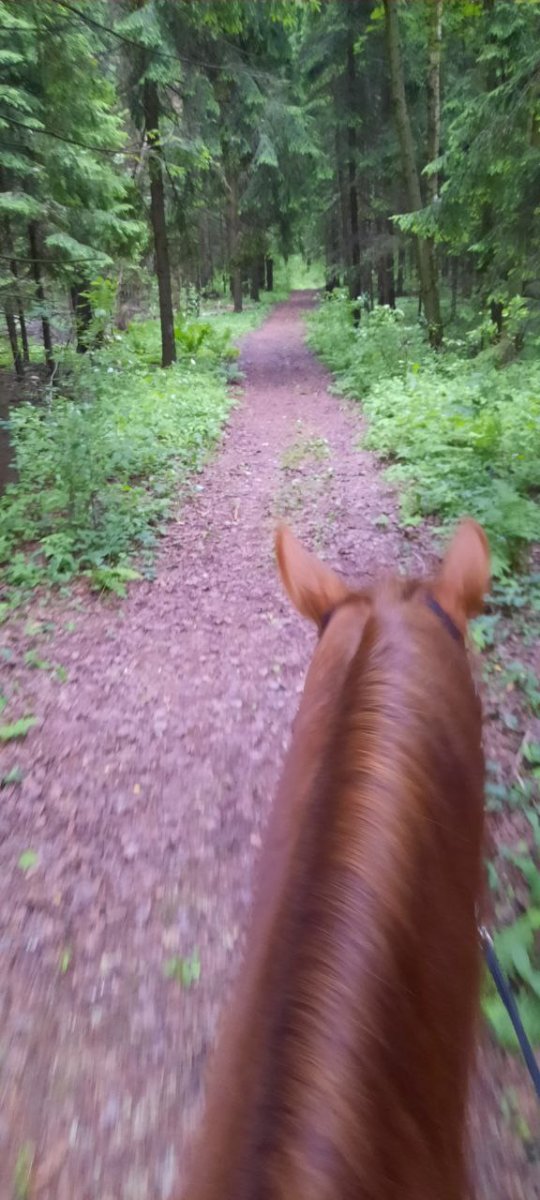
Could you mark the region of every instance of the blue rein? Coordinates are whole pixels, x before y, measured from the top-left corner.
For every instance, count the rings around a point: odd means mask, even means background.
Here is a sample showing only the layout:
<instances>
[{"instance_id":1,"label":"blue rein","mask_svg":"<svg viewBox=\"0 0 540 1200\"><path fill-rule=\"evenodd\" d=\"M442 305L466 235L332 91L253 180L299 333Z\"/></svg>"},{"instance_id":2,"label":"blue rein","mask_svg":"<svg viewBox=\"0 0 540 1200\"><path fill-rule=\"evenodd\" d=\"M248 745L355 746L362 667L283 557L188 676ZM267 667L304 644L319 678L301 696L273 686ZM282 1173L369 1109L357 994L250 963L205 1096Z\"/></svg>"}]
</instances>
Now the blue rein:
<instances>
[{"instance_id":1,"label":"blue rein","mask_svg":"<svg viewBox=\"0 0 540 1200\"><path fill-rule=\"evenodd\" d=\"M504 1005L509 1017L535 1091L540 1101L540 1069L531 1044L523 1026L515 998L508 980L505 975L495 952L493 941L488 931L482 926L478 929L487 965L496 987L498 993Z\"/></svg>"}]
</instances>

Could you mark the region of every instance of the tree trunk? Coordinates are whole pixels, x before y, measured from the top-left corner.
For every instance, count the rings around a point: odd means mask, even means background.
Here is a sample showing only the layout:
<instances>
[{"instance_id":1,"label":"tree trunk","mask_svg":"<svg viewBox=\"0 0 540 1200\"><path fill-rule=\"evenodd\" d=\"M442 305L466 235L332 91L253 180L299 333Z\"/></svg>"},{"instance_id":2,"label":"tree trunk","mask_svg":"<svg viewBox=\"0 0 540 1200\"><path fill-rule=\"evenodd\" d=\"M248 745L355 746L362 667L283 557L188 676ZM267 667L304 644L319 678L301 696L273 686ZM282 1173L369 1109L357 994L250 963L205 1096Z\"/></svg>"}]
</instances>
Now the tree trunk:
<instances>
[{"instance_id":1,"label":"tree trunk","mask_svg":"<svg viewBox=\"0 0 540 1200\"><path fill-rule=\"evenodd\" d=\"M405 285L405 251L404 247L400 245L398 248L397 259L396 293L397 297L404 295Z\"/></svg>"},{"instance_id":2,"label":"tree trunk","mask_svg":"<svg viewBox=\"0 0 540 1200\"><path fill-rule=\"evenodd\" d=\"M16 325L10 300L7 296L4 302L4 308L7 330L13 359L14 367L17 377L21 381L24 377L24 373L22 357L19 349Z\"/></svg>"},{"instance_id":3,"label":"tree trunk","mask_svg":"<svg viewBox=\"0 0 540 1200\"><path fill-rule=\"evenodd\" d=\"M342 161L340 129L336 129L335 138L336 176L339 209L336 204L336 222L338 228L337 237L331 229L330 238L330 259L329 266L332 275L338 269L344 268L347 279L352 265L349 201L349 192ZM332 221L332 209L329 214L329 220Z\"/></svg>"},{"instance_id":4,"label":"tree trunk","mask_svg":"<svg viewBox=\"0 0 540 1200\"><path fill-rule=\"evenodd\" d=\"M441 67L443 0L426 0L428 13L428 62L427 85L427 162L435 162L440 156L441 98ZM427 252L430 262L431 275L438 292L438 277L437 248L433 238L427 238L426 243ZM438 197L439 183L438 172L426 176L426 196L428 203L433 204ZM441 338L433 344L439 345Z\"/></svg>"},{"instance_id":5,"label":"tree trunk","mask_svg":"<svg viewBox=\"0 0 540 1200\"><path fill-rule=\"evenodd\" d=\"M377 280L378 302L379 306L386 305L388 302L386 298L386 283L384 265L384 258L379 258L377 264Z\"/></svg>"},{"instance_id":6,"label":"tree trunk","mask_svg":"<svg viewBox=\"0 0 540 1200\"><path fill-rule=\"evenodd\" d=\"M32 262L32 272L36 288L36 296L41 308L41 314L42 334L46 363L49 373L53 372L55 364L53 354L51 330L49 319L45 314L46 299L41 272L40 255L40 240L37 222L31 221L28 227L28 232L30 255Z\"/></svg>"},{"instance_id":7,"label":"tree trunk","mask_svg":"<svg viewBox=\"0 0 540 1200\"><path fill-rule=\"evenodd\" d=\"M250 271L250 297L253 302L258 302L260 298L259 291L259 263L257 259L251 262Z\"/></svg>"},{"instance_id":8,"label":"tree trunk","mask_svg":"<svg viewBox=\"0 0 540 1200\"><path fill-rule=\"evenodd\" d=\"M497 227L497 212L493 201L488 197L482 205L481 218L481 239L484 243L483 253L475 259L476 271L473 265L473 270L484 295L484 300L487 300L486 291L491 291L489 269L493 261L495 250L490 236ZM497 34L492 32L492 20L494 12L494 0L483 0L486 25L486 41L488 51L484 73L484 90L487 95L496 89L501 80L498 43ZM503 317L502 310L497 303L490 302L491 317L499 337L502 331ZM472 292L473 280L471 275L470 288Z\"/></svg>"},{"instance_id":9,"label":"tree trunk","mask_svg":"<svg viewBox=\"0 0 540 1200\"><path fill-rule=\"evenodd\" d=\"M428 17L428 63L427 86L427 162L434 162L439 158L440 150L441 98L440 88L441 68L443 0L426 0ZM428 202L432 203L438 194L438 172L426 176L426 193Z\"/></svg>"},{"instance_id":10,"label":"tree trunk","mask_svg":"<svg viewBox=\"0 0 540 1200\"><path fill-rule=\"evenodd\" d=\"M76 339L76 351L81 354L86 353L89 348L89 329L92 318L92 308L87 294L89 286L89 281L85 279L78 279L70 288L70 294L75 323Z\"/></svg>"},{"instance_id":11,"label":"tree trunk","mask_svg":"<svg viewBox=\"0 0 540 1200\"><path fill-rule=\"evenodd\" d=\"M406 98L403 66L399 30L398 6L395 0L384 0L386 31L392 100L401 154L402 168L406 184L410 211L419 211L422 207L420 180L415 157L415 150ZM417 238L417 251L422 301L429 329L429 341L434 348L440 346L443 333L434 255L425 239Z\"/></svg>"},{"instance_id":12,"label":"tree trunk","mask_svg":"<svg viewBox=\"0 0 540 1200\"><path fill-rule=\"evenodd\" d=\"M212 282L214 274L214 265L212 249L212 240L209 225L209 216L208 211L205 211L200 222L200 249L202 269L201 273L203 288L207 288Z\"/></svg>"},{"instance_id":13,"label":"tree trunk","mask_svg":"<svg viewBox=\"0 0 540 1200\"><path fill-rule=\"evenodd\" d=\"M30 364L30 357L26 323L23 305L18 285L18 273L17 262L14 257L9 264L15 281L14 295L15 299L21 339L23 364L26 366Z\"/></svg>"},{"instance_id":14,"label":"tree trunk","mask_svg":"<svg viewBox=\"0 0 540 1200\"><path fill-rule=\"evenodd\" d=\"M242 312L243 305L242 282L242 271L239 259L239 221L238 198L238 185L236 175L231 171L230 175L231 179L229 197L229 252L231 267L232 290L234 311L238 313Z\"/></svg>"},{"instance_id":15,"label":"tree trunk","mask_svg":"<svg viewBox=\"0 0 540 1200\"><path fill-rule=\"evenodd\" d=\"M451 261L451 298L450 319L455 321L457 310L457 300L459 280L459 260L457 256L454 256Z\"/></svg>"},{"instance_id":16,"label":"tree trunk","mask_svg":"<svg viewBox=\"0 0 540 1200\"><path fill-rule=\"evenodd\" d=\"M378 301L379 305L385 305L395 309L396 294L394 280L394 269L393 256L390 252L380 258L377 265L378 295Z\"/></svg>"},{"instance_id":17,"label":"tree trunk","mask_svg":"<svg viewBox=\"0 0 540 1200\"><path fill-rule=\"evenodd\" d=\"M503 303L499 300L493 298L490 303L490 317L495 327L497 340L500 339L503 329L504 316Z\"/></svg>"},{"instance_id":18,"label":"tree trunk","mask_svg":"<svg viewBox=\"0 0 540 1200\"><path fill-rule=\"evenodd\" d=\"M157 85L154 81L146 80L144 86L144 114L146 130L146 138L150 148L149 165L151 208L151 220L153 233L156 268L158 283L163 368L170 366L176 359L170 264L165 212L165 198L163 176L162 151L159 132L159 102Z\"/></svg>"},{"instance_id":19,"label":"tree trunk","mask_svg":"<svg viewBox=\"0 0 540 1200\"><path fill-rule=\"evenodd\" d=\"M241 313L243 310L243 297L242 276L241 269L238 267L233 270L232 279L232 287L233 307L235 313Z\"/></svg>"},{"instance_id":20,"label":"tree trunk","mask_svg":"<svg viewBox=\"0 0 540 1200\"><path fill-rule=\"evenodd\" d=\"M274 263L272 257L267 257L265 261L265 265L266 279L265 287L267 291L272 292L273 290L273 277Z\"/></svg>"},{"instance_id":21,"label":"tree trunk","mask_svg":"<svg viewBox=\"0 0 540 1200\"><path fill-rule=\"evenodd\" d=\"M377 289L379 305L384 305L395 308L394 255L391 246L391 240L393 231L390 222L380 217L376 223L376 233L380 241L381 249L377 259ZM384 246L385 240L387 244L386 250Z\"/></svg>"},{"instance_id":22,"label":"tree trunk","mask_svg":"<svg viewBox=\"0 0 540 1200\"><path fill-rule=\"evenodd\" d=\"M23 305L19 295L17 298L17 312L19 323L23 355L23 361L25 365L30 365L30 360L29 345L28 340L26 323ZM14 261L11 268L16 267L16 263Z\"/></svg>"},{"instance_id":23,"label":"tree trunk","mask_svg":"<svg viewBox=\"0 0 540 1200\"><path fill-rule=\"evenodd\" d=\"M23 305L19 287L19 280L17 263L9 218L5 216L3 223L4 242L7 253L10 257L10 268L14 279L13 292L13 297L19 321L22 349L22 358L24 365L28 365L30 361L26 324ZM0 188L5 187L5 181L4 172L0 169ZM13 306L10 300L8 307L11 315L13 316Z\"/></svg>"},{"instance_id":24,"label":"tree trunk","mask_svg":"<svg viewBox=\"0 0 540 1200\"><path fill-rule=\"evenodd\" d=\"M356 96L356 73L354 53L354 38L352 29L349 29L347 44L347 102L349 113L349 119L347 132L348 158L347 168L348 176L348 199L350 230L350 266L348 284L349 297L353 301L357 300L361 290L360 267L359 212L356 176L357 141L355 104ZM355 323L359 322L359 309L357 314L355 310Z\"/></svg>"},{"instance_id":25,"label":"tree trunk","mask_svg":"<svg viewBox=\"0 0 540 1200\"><path fill-rule=\"evenodd\" d=\"M460 288L462 297L466 299L470 299L472 295L475 283L474 266L470 256L466 254L461 260L460 265Z\"/></svg>"}]
</instances>

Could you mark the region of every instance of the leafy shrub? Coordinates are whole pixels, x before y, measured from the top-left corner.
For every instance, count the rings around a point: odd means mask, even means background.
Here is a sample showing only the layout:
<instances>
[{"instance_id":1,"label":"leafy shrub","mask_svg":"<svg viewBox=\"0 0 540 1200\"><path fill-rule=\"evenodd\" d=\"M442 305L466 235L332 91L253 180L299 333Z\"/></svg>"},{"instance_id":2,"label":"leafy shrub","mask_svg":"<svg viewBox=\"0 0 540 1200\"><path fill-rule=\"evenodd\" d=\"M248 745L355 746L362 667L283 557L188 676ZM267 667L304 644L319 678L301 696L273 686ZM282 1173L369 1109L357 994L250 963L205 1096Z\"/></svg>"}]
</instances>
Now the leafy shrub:
<instances>
[{"instance_id":1,"label":"leafy shrub","mask_svg":"<svg viewBox=\"0 0 540 1200\"><path fill-rule=\"evenodd\" d=\"M217 366L221 360L235 358L238 352L231 343L228 330L218 330L212 320L186 320L183 316L178 316L175 323L175 336L178 361L194 357L203 358ZM161 338L159 326L154 319L134 322L130 325L127 336L128 344L139 360L145 364L159 366L161 361Z\"/></svg>"},{"instance_id":2,"label":"leafy shrub","mask_svg":"<svg viewBox=\"0 0 540 1200\"><path fill-rule=\"evenodd\" d=\"M353 360L355 345L355 329L353 323L352 306L345 291L340 289L327 296L310 317L307 342L315 349L331 370L341 373L347 369Z\"/></svg>"},{"instance_id":3,"label":"leafy shrub","mask_svg":"<svg viewBox=\"0 0 540 1200\"><path fill-rule=\"evenodd\" d=\"M531 907L511 925L502 930L494 939L496 952L504 972L511 977L514 989L517 993L520 1014L531 1042L536 1047L540 1045L540 974L538 952L540 924L540 908ZM486 978L483 1006L484 1013L498 1040L505 1046L513 1049L517 1048L517 1041L508 1015L491 979Z\"/></svg>"},{"instance_id":4,"label":"leafy shrub","mask_svg":"<svg viewBox=\"0 0 540 1200\"><path fill-rule=\"evenodd\" d=\"M435 356L421 342L421 330L405 325L401 314L381 307L362 320L358 331L352 330L347 304L342 297L323 304L311 322L311 341L338 374L338 389L361 399L369 421L365 444L391 462L389 477L402 485L402 513L405 524L417 524L425 515L439 515L448 522L468 511L485 525L492 546L494 573L502 576L518 561L523 546L540 537L540 510L534 496L540 487L540 368L537 363L515 361L501 370L491 350L470 360L453 350Z\"/></svg>"},{"instance_id":5,"label":"leafy shrub","mask_svg":"<svg viewBox=\"0 0 540 1200\"><path fill-rule=\"evenodd\" d=\"M520 874L528 892L526 912L521 912L514 922L494 935L495 950L505 973L510 977L517 998L522 1019L533 1045L540 1046L540 819L535 807L526 813L532 829L534 844L532 853L526 841L519 843L515 850L506 848L501 852ZM483 1001L484 1012L499 1042L515 1049L516 1041L513 1029L503 1004L491 980L487 976ZM540 762L540 744L531 743L529 757L534 777Z\"/></svg>"},{"instance_id":6,"label":"leafy shrub","mask_svg":"<svg viewBox=\"0 0 540 1200\"><path fill-rule=\"evenodd\" d=\"M402 314L382 308L362 317L359 329L354 331L349 301L341 293L322 304L311 320L309 340L337 375L337 389L361 400L369 422L365 443L389 463L387 474L401 486L402 523L414 525L430 514L452 522L466 511L479 519L489 534L495 574L499 576L492 589L494 602L511 609L534 603L533 578L506 577L527 543L540 539L540 510L536 498L540 485L540 364L524 359L505 362L500 343L471 357L472 348L488 344L494 334L491 321L435 355L420 343L420 327L408 325ZM527 813L535 843L531 850L529 837L515 852L504 849L502 854L522 876L522 889L528 889L524 912L494 937L496 952L516 991L522 1020L534 1045L540 1045L540 829L536 789L533 806ZM487 972L482 1008L493 1032L503 1045L514 1049L517 1044L509 1018ZM507 677L521 688L533 713L537 713L540 695L534 674L521 664L513 664ZM498 613L483 617L473 628L473 637L479 650L495 642ZM540 744L525 742L522 753L531 770L533 788L540 777ZM523 305L516 303L504 311L514 338L519 339ZM497 879L496 867L489 863L490 874Z\"/></svg>"},{"instance_id":7,"label":"leafy shrub","mask_svg":"<svg viewBox=\"0 0 540 1200\"><path fill-rule=\"evenodd\" d=\"M206 450L216 440L230 404L225 363L234 351L227 334L198 323L183 326L186 345L177 365L165 372L154 367L154 346L160 347L158 322L143 322L105 348L81 357L67 354L62 366L63 393L55 394L49 404L40 407L23 403L12 411L11 427L18 477L0 501L0 560L4 565L4 580L14 588L29 588L44 580L61 584L80 571L88 573L94 586L120 591L129 577L126 558L133 549L150 551L180 476L199 467ZM35 547L30 554L24 550L30 543Z\"/></svg>"},{"instance_id":8,"label":"leafy shrub","mask_svg":"<svg viewBox=\"0 0 540 1200\"><path fill-rule=\"evenodd\" d=\"M87 332L87 339L89 346L96 344L101 340L112 333L113 321L116 308L118 287L117 281L100 275L93 280L83 295L89 301L92 315Z\"/></svg>"},{"instance_id":9,"label":"leafy shrub","mask_svg":"<svg viewBox=\"0 0 540 1200\"><path fill-rule=\"evenodd\" d=\"M403 310L380 306L362 313L359 325L355 328L352 315L353 305L343 291L337 291L327 298L312 318L309 341L331 368L338 372L340 389L351 395L362 396L380 378L404 377L409 369L417 370L420 363L428 354L421 328L416 324L407 324Z\"/></svg>"}]
</instances>

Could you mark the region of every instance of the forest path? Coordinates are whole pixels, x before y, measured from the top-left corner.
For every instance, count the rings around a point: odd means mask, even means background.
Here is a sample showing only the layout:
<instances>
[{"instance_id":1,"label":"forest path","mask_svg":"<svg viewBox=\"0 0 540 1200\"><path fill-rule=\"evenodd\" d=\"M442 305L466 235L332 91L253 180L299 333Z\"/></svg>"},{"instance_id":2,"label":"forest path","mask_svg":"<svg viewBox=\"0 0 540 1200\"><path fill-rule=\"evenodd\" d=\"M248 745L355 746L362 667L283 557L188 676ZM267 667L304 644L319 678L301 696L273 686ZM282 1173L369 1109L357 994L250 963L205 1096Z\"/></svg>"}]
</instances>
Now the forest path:
<instances>
[{"instance_id":1,"label":"forest path","mask_svg":"<svg viewBox=\"0 0 540 1200\"><path fill-rule=\"evenodd\" d=\"M291 610L276 577L272 543L276 514L285 515L310 546L321 548L344 574L369 579L382 568L424 569L432 553L428 531L400 532L394 500L373 457L357 448L362 423L358 410L341 405L328 391L329 375L305 347L302 316L315 299L312 293L296 293L243 341L245 388L216 454L164 539L155 582L135 585L121 606L87 597L36 607L30 627L11 630L4 643L8 688L18 688L19 711L36 713L40 722L25 741L3 749L4 773L14 766L22 771L22 784L3 788L0 809L0 899L3 1002L0 1012L0 1197L36 1195L50 1200L169 1200L182 1173L182 1148L199 1112L201 1071L225 994L237 966L256 857L315 636ZM494 1079L473 1124L482 1143L482 1200L532 1200L533 1186L521 1191L521 1165L513 1169L514 1142L502 1139ZM29 648L52 667L38 671L24 660ZM200 978L188 988L178 977L200 966ZM29 849L38 859L25 873L18 860ZM27 1191L17 1182L34 1160ZM490 1050L489 1075L503 1060Z\"/></svg>"}]
</instances>

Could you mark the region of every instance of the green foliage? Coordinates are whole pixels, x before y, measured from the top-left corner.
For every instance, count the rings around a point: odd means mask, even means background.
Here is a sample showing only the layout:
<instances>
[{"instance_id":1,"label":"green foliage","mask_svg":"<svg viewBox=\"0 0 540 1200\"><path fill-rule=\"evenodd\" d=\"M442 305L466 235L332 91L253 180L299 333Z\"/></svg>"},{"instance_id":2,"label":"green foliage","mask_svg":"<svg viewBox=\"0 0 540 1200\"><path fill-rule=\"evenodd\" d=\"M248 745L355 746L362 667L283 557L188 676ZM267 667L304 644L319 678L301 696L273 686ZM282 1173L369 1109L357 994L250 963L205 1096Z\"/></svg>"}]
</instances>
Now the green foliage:
<instances>
[{"instance_id":1,"label":"green foliage","mask_svg":"<svg viewBox=\"0 0 540 1200\"><path fill-rule=\"evenodd\" d=\"M310 460L321 460L327 458L330 452L327 440L323 438L304 436L299 430L299 437L283 452L281 463L283 469L294 471Z\"/></svg>"},{"instance_id":2,"label":"green foliage","mask_svg":"<svg viewBox=\"0 0 540 1200\"><path fill-rule=\"evenodd\" d=\"M516 991L521 1018L533 1046L540 1046L540 908L537 901L536 906L530 908L512 924L494 936L494 947L503 969L510 978ZM498 1040L507 1048L516 1049L517 1043L513 1029L503 1004L491 980L486 978L483 1002L484 1013ZM540 872L531 865L536 881L536 894L540 896Z\"/></svg>"},{"instance_id":3,"label":"green foliage","mask_svg":"<svg viewBox=\"0 0 540 1200\"><path fill-rule=\"evenodd\" d=\"M9 786L18 786L22 782L23 776L21 769L18 766L14 766L0 778L0 789Z\"/></svg>"},{"instance_id":4,"label":"green foliage","mask_svg":"<svg viewBox=\"0 0 540 1200\"><path fill-rule=\"evenodd\" d=\"M471 22L454 17L456 56L451 73L445 116L444 183L436 216L439 236L459 251L465 249L473 256L481 273L484 294L502 289L509 299L521 288L523 279L538 277L540 246L535 210L540 184L540 149L538 139L538 93L535 83L540 61L540 11L537 4L515 3L511 0L499 0L495 7L483 6L482 17Z\"/></svg>"},{"instance_id":5,"label":"green foliage","mask_svg":"<svg viewBox=\"0 0 540 1200\"><path fill-rule=\"evenodd\" d=\"M286 271L287 280L289 288L293 290L312 289L321 288L325 277L324 264L320 256L314 261L306 262L300 254L293 254L287 262Z\"/></svg>"},{"instance_id":6,"label":"green foliage","mask_svg":"<svg viewBox=\"0 0 540 1200\"><path fill-rule=\"evenodd\" d=\"M21 1147L18 1153L15 1165L13 1179L13 1200L29 1200L35 1154L35 1148L33 1143L29 1142L25 1142Z\"/></svg>"},{"instance_id":7,"label":"green foliage","mask_svg":"<svg viewBox=\"0 0 540 1200\"><path fill-rule=\"evenodd\" d=\"M524 766L529 768L529 778L522 779L508 791L498 785L488 786L488 808L497 811L504 805L520 816L522 825L529 825L529 834L512 847L502 846L496 864L490 864L490 884L507 913L509 899L515 911L515 897L519 897L520 914L494 935L495 949L504 971L510 977L525 1027L533 1043L540 1046L540 818L538 812L538 764L540 760L540 745L524 737L520 751ZM506 1046L515 1050L517 1042L505 1009L491 979L486 973L483 1003L485 1015L497 1039ZM498 800L497 791L503 792Z\"/></svg>"},{"instance_id":8,"label":"green foliage","mask_svg":"<svg viewBox=\"0 0 540 1200\"><path fill-rule=\"evenodd\" d=\"M513 662L507 667L504 677L506 682L517 685L524 695L533 714L536 716L540 716L540 684L537 676L531 669L521 662Z\"/></svg>"},{"instance_id":9,"label":"green foliage","mask_svg":"<svg viewBox=\"0 0 540 1200\"><path fill-rule=\"evenodd\" d=\"M88 572L93 589L101 592L110 591L122 598L126 596L126 584L141 578L140 573L129 567L119 564L96 567Z\"/></svg>"},{"instance_id":10,"label":"green foliage","mask_svg":"<svg viewBox=\"0 0 540 1200\"><path fill-rule=\"evenodd\" d=\"M201 969L200 959L197 951L188 957L173 956L166 961L163 969L166 979L175 980L181 983L182 987L189 989L195 984L199 982Z\"/></svg>"},{"instance_id":11,"label":"green foliage","mask_svg":"<svg viewBox=\"0 0 540 1200\"><path fill-rule=\"evenodd\" d=\"M12 415L12 435L19 477L0 502L3 519L5 578L13 586L33 586L41 577L57 583L70 579L76 571L89 570L94 585L121 591L125 580L125 556L133 549L150 549L155 543L155 530L166 511L178 477L198 466L207 447L215 441L229 405L224 378L217 367L183 363L167 374L150 369L141 359L138 345L132 348L129 337L91 361L74 364L69 395L55 395L48 409L22 405ZM39 554L11 556L14 546L39 541Z\"/></svg>"},{"instance_id":12,"label":"green foliage","mask_svg":"<svg viewBox=\"0 0 540 1200\"><path fill-rule=\"evenodd\" d=\"M227 330L220 331L214 321L187 319L180 313L176 319L174 329L178 360L191 360L195 355L199 362L206 361L213 363L221 359L233 358L237 356L237 352L230 342ZM159 331L154 321L137 321L130 328L131 345L141 360L157 365L161 362L161 344Z\"/></svg>"},{"instance_id":13,"label":"green foliage","mask_svg":"<svg viewBox=\"0 0 540 1200\"><path fill-rule=\"evenodd\" d=\"M232 316L178 322L179 362L167 372L160 371L160 338L158 321L135 322L125 335L115 334L102 349L80 356L66 351L62 368L63 385L44 406L21 404L11 413L11 433L18 474L17 482L9 485L0 501L0 561L7 594L23 593L43 582L65 584L78 572L87 575L93 588L123 596L128 582L139 577L128 561L131 554L137 554L146 570L180 479L198 469L217 438L232 401L227 389L230 361L238 354L230 339L230 330L260 320L266 309L262 304L239 318ZM105 299L95 309L107 323L113 295L103 279L94 284L93 296L103 293ZM40 665L32 651L30 665Z\"/></svg>"},{"instance_id":14,"label":"green foliage","mask_svg":"<svg viewBox=\"0 0 540 1200\"><path fill-rule=\"evenodd\" d=\"M41 214L40 206L32 197L21 192L12 191L0 194L0 214L6 214L10 216L21 217L28 220L37 217Z\"/></svg>"},{"instance_id":15,"label":"green foliage","mask_svg":"<svg viewBox=\"0 0 540 1200\"><path fill-rule=\"evenodd\" d=\"M428 352L421 327L407 324L402 309L379 306L362 314L359 326L355 330L352 319L352 305L343 292L332 295L321 307L312 320L312 343L330 365L338 370L341 389L348 394L362 397L380 379L406 378L409 371L416 374L422 361L428 357ZM339 364L339 353L345 349L344 360ZM334 339L331 343L329 330Z\"/></svg>"},{"instance_id":16,"label":"green foliage","mask_svg":"<svg viewBox=\"0 0 540 1200\"><path fill-rule=\"evenodd\" d=\"M67 281L78 280L82 270L89 272L112 261L110 254L133 252L141 242L143 228L135 216L133 183L123 169L122 154L126 139L111 70L96 69L100 41L87 23L68 21L56 6L40 5L33 0L18 0L16 21L12 5L0 5L0 46L4 78L0 93L0 127L3 133L0 161L5 180L0 208L12 221L11 238L22 237L24 256L28 254L26 224L30 218L42 222L43 244L55 265L55 273Z\"/></svg>"},{"instance_id":17,"label":"green foliage","mask_svg":"<svg viewBox=\"0 0 540 1200\"><path fill-rule=\"evenodd\" d=\"M485 614L472 621L469 626L469 635L475 648L480 652L494 646L498 635L497 627L500 621L500 616L497 612L493 614Z\"/></svg>"},{"instance_id":18,"label":"green foliage","mask_svg":"<svg viewBox=\"0 0 540 1200\"><path fill-rule=\"evenodd\" d=\"M502 576L519 563L522 548L540 537L540 510L535 498L540 482L540 369L535 362L517 361L500 370L491 351L470 359L464 346L435 356L423 345L420 328L405 324L402 313L379 307L362 319L357 332L352 326L348 302L341 296L322 305L311 321L311 342L337 373L339 390L361 399L370 423L365 443L390 462L389 477L403 486L402 513L404 524L414 525L427 515L438 515L447 523L467 512L485 525L492 546L494 575Z\"/></svg>"},{"instance_id":19,"label":"green foliage","mask_svg":"<svg viewBox=\"0 0 540 1200\"><path fill-rule=\"evenodd\" d=\"M391 464L388 473L402 488L402 523L417 524L428 514L450 522L468 512L479 519L489 534L496 580L492 600L499 608L473 622L470 633L477 649L485 652L501 641L501 612L517 614L536 605L536 577L510 574L530 542L540 539L540 510L536 499L540 485L540 371L537 362L524 359L501 366L495 348L471 357L468 339L434 355L424 346L420 326L408 324L401 312L380 308L362 315L359 330L354 328L350 303L343 294L336 294L317 309L310 322L310 341L337 374L339 390L360 400L369 421L366 443ZM494 937L497 953L516 990L523 1022L532 1041L540 1046L540 822L537 811L540 770L540 742L525 735L518 754L519 782L508 789L489 768L486 795L488 811L513 810L529 823L534 843L532 851L527 838L514 851L503 850L498 861L487 864L491 887L500 891L502 863L520 879L520 915ZM515 1049L516 1041L511 1024L491 980L486 976L483 1010L494 1034L503 1045ZM518 686L534 714L540 711L538 680L528 666L510 662L500 677L504 687ZM507 714L507 727L515 730L518 720L512 713ZM520 312L516 305L508 313L508 320Z\"/></svg>"},{"instance_id":20,"label":"green foliage","mask_svg":"<svg viewBox=\"0 0 540 1200\"><path fill-rule=\"evenodd\" d=\"M536 741L525 741L523 748L523 756L526 762L532 766L535 774L540 766L540 742Z\"/></svg>"},{"instance_id":21,"label":"green foliage","mask_svg":"<svg viewBox=\"0 0 540 1200\"><path fill-rule=\"evenodd\" d=\"M27 849L21 853L18 862L18 866L23 873L26 873L36 865L38 861L38 853L32 849Z\"/></svg>"},{"instance_id":22,"label":"green foliage","mask_svg":"<svg viewBox=\"0 0 540 1200\"><path fill-rule=\"evenodd\" d=\"M61 975L66 975L72 962L73 953L70 947L66 947L61 953L59 960L59 971Z\"/></svg>"},{"instance_id":23,"label":"green foliage","mask_svg":"<svg viewBox=\"0 0 540 1200\"><path fill-rule=\"evenodd\" d=\"M28 733L37 723L37 718L31 715L20 718L14 722L8 724L0 725L0 742L6 742L26 737Z\"/></svg>"},{"instance_id":24,"label":"green foliage","mask_svg":"<svg viewBox=\"0 0 540 1200\"><path fill-rule=\"evenodd\" d=\"M340 373L346 370L352 363L355 355L356 337L352 316L352 306L344 291L336 291L317 308L309 320L307 340L331 369Z\"/></svg>"},{"instance_id":25,"label":"green foliage","mask_svg":"<svg viewBox=\"0 0 540 1200\"><path fill-rule=\"evenodd\" d=\"M217 334L224 334L234 342L246 333L257 327L274 305L287 298L290 288L286 269L282 273L279 269L273 292L267 292L261 293L259 302L255 303L248 302L244 305L242 313L233 313L229 308L213 310L204 317L205 321L211 317L212 325Z\"/></svg>"}]
</instances>

